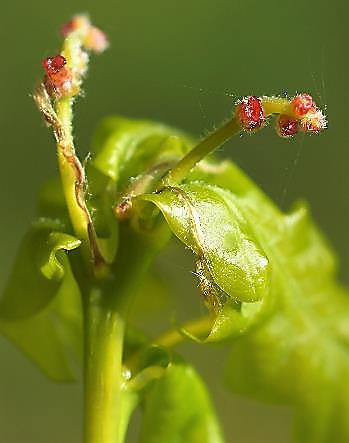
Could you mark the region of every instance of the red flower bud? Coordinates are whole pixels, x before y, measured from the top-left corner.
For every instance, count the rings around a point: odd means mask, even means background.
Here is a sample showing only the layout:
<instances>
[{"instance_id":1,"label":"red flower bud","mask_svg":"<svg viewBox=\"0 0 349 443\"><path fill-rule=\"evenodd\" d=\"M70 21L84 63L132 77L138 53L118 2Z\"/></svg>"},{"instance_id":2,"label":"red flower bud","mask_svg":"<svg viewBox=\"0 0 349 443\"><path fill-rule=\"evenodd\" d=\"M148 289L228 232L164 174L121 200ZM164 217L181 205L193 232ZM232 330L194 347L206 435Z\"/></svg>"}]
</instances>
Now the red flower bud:
<instances>
[{"instance_id":1,"label":"red flower bud","mask_svg":"<svg viewBox=\"0 0 349 443\"><path fill-rule=\"evenodd\" d=\"M47 74L44 78L44 83L47 91L50 96L55 96L56 98L60 98L64 96L72 96L77 93L77 89L74 85L73 79L70 71L68 69L67 72L63 72L62 75L48 76Z\"/></svg>"},{"instance_id":2,"label":"red flower bud","mask_svg":"<svg viewBox=\"0 0 349 443\"><path fill-rule=\"evenodd\" d=\"M325 129L326 129L327 125L326 117L318 107L314 106L307 114L305 117L300 120L300 126L303 131L311 133L316 134L320 132Z\"/></svg>"},{"instance_id":3,"label":"red flower bud","mask_svg":"<svg viewBox=\"0 0 349 443\"><path fill-rule=\"evenodd\" d=\"M132 200L129 198L127 198L127 199L118 204L114 207L115 214L118 219L121 220L125 220L128 218L129 218L131 210L132 210Z\"/></svg>"},{"instance_id":4,"label":"red flower bud","mask_svg":"<svg viewBox=\"0 0 349 443\"><path fill-rule=\"evenodd\" d=\"M254 96L247 96L237 103L236 110L236 115L239 120L242 127L244 129L247 131L253 131L259 129L265 122L265 112L261 102L261 98Z\"/></svg>"},{"instance_id":5,"label":"red flower bud","mask_svg":"<svg viewBox=\"0 0 349 443\"><path fill-rule=\"evenodd\" d=\"M46 73L44 80L45 87L49 95L59 98L63 96L73 96L78 92L79 88L75 81L71 70L66 67L66 59L60 54L55 56L44 59L42 63Z\"/></svg>"},{"instance_id":6,"label":"red flower bud","mask_svg":"<svg viewBox=\"0 0 349 443\"><path fill-rule=\"evenodd\" d=\"M276 128L279 136L286 138L290 138L294 136L298 131L298 121L295 119L286 115L279 115L276 124L277 124Z\"/></svg>"},{"instance_id":7,"label":"red flower bud","mask_svg":"<svg viewBox=\"0 0 349 443\"><path fill-rule=\"evenodd\" d=\"M315 104L311 95L307 94L300 94L296 96L295 96L291 102L291 108L295 116L299 118L304 117L312 108Z\"/></svg>"},{"instance_id":8,"label":"red flower bud","mask_svg":"<svg viewBox=\"0 0 349 443\"><path fill-rule=\"evenodd\" d=\"M42 62L42 64L48 76L53 75L58 73L66 64L66 59L61 55L59 54L54 56L45 58Z\"/></svg>"}]
</instances>

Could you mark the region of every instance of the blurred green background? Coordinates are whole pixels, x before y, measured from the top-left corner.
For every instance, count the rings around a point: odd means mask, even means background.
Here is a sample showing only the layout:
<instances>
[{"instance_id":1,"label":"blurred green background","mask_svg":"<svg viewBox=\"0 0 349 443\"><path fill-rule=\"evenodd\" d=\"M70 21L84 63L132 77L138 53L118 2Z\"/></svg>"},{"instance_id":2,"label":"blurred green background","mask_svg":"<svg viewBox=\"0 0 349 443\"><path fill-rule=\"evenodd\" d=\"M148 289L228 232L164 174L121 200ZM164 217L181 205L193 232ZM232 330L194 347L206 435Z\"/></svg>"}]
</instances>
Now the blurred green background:
<instances>
[{"instance_id":1,"label":"blurred green background","mask_svg":"<svg viewBox=\"0 0 349 443\"><path fill-rule=\"evenodd\" d=\"M309 91L328 113L329 129L319 137L299 137L291 143L280 140L271 129L254 136L233 139L224 148L224 153L241 165L284 210L300 197L309 200L315 217L337 251L341 262L341 278L348 282L349 251L348 247L349 191L347 126L348 110L348 3L344 0L295 1L291 2L246 0L178 0L174 2L155 0L48 2L33 0L29 2L13 1L1 5L1 110L0 127L2 140L0 186L2 206L0 224L0 286L3 286L21 236L34 216L36 195L41 184L57 170L53 143L36 110L29 93L42 74L40 59L56 52L60 48L59 26L75 12L88 11L94 22L108 33L112 45L107 53L93 59L85 87L86 95L77 105L76 122L77 142L83 155L87 152L94 125L105 115L115 113L164 121L198 135L203 134L230 114L234 100L244 95L281 94ZM7 342L0 337L0 443L75 443L80 441L81 415L81 390L79 386L51 384ZM226 393L220 382L224 351L190 346L183 347L183 351L194 362L210 385L229 443L291 442L291 415L287 409L264 405ZM169 274L176 285L174 292L186 293L185 301L176 301L177 309L191 310L198 306L198 297L183 290L183 286L192 284L192 256L177 264L170 254L164 254L161 266L170 268ZM133 433L128 441L136 441Z\"/></svg>"}]
</instances>

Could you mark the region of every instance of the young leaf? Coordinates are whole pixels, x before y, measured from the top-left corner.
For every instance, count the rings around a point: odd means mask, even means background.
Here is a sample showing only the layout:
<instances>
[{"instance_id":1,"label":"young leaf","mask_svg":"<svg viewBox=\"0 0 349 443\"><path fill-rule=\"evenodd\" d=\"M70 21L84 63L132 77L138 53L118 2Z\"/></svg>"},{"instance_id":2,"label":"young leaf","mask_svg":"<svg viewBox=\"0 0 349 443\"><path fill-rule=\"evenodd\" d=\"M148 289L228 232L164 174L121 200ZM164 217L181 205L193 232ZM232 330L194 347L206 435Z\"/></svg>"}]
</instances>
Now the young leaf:
<instances>
[{"instance_id":1,"label":"young leaf","mask_svg":"<svg viewBox=\"0 0 349 443\"><path fill-rule=\"evenodd\" d=\"M223 443L223 438L218 424L207 392L201 379L191 367L184 364L170 363L162 376L158 379L152 382L151 386L144 393L144 410L140 433L140 443Z\"/></svg>"},{"instance_id":2,"label":"young leaf","mask_svg":"<svg viewBox=\"0 0 349 443\"><path fill-rule=\"evenodd\" d=\"M175 187L168 187L157 193L142 196L141 199L150 201L157 205L164 215L170 227L177 237L197 254L199 260L204 263L204 278L213 285L211 289L217 288L215 296L219 298L222 293L233 301L234 313L243 313L242 303L262 300L268 293L269 283L269 273L268 260L257 242L252 228L240 209L239 202L235 195L220 188L200 182L193 182ZM217 230L217 221L220 227Z\"/></svg>"},{"instance_id":3,"label":"young leaf","mask_svg":"<svg viewBox=\"0 0 349 443\"><path fill-rule=\"evenodd\" d=\"M0 331L13 342L51 378L59 381L72 380L74 376L74 369L71 364L81 353L81 308L80 293L65 252L76 248L81 244L78 239L70 235L57 231L64 228L60 221L42 218L32 226L21 245L9 280L0 303Z\"/></svg>"},{"instance_id":4,"label":"young leaf","mask_svg":"<svg viewBox=\"0 0 349 443\"><path fill-rule=\"evenodd\" d=\"M162 124L143 120L133 120L120 117L108 117L101 122L96 131L92 145L92 165L103 174L114 182L119 183L121 188L127 185L129 179L143 173L148 169L160 163L170 163L180 158L189 150L192 145L192 141L180 131Z\"/></svg>"},{"instance_id":5,"label":"young leaf","mask_svg":"<svg viewBox=\"0 0 349 443\"><path fill-rule=\"evenodd\" d=\"M264 399L287 402L295 405L298 427L298 442L325 442L329 441L346 442L349 436L349 429L346 417L349 412L349 386L344 382L349 376L349 338L347 322L349 307L348 293L335 280L336 265L332 253L311 221L305 206L300 206L288 215L279 217L280 225L284 227L282 236L272 237L272 223L267 224L260 221L258 227L258 236L269 258L272 270L271 278L274 283L271 288L274 295L274 312L266 321L233 344L227 372L228 383L236 391ZM257 210L246 204L251 220L257 221Z\"/></svg>"},{"instance_id":6,"label":"young leaf","mask_svg":"<svg viewBox=\"0 0 349 443\"><path fill-rule=\"evenodd\" d=\"M264 399L289 403L295 407L298 425L298 440L304 442L346 442L349 437L349 426L346 418L349 413L349 387L345 381L349 376L349 330L348 326L349 304L348 292L336 282L336 262L332 252L310 218L306 206L298 205L290 214L282 214L262 192L235 166L226 162L222 165L194 171L190 178L203 178L228 189L197 182L193 182L140 197L156 204L161 210L174 233L197 254L205 259L207 280L218 295L221 289L228 297L216 317L206 342L240 335L233 343L227 371L228 384L236 391ZM245 297L252 292L259 297ZM263 262L267 265L263 268L257 266ZM233 303L232 296L241 303Z\"/></svg>"},{"instance_id":7,"label":"young leaf","mask_svg":"<svg viewBox=\"0 0 349 443\"><path fill-rule=\"evenodd\" d=\"M70 235L56 231L63 227L57 220L40 219L25 236L14 264L13 270L5 289L0 304L0 318L9 319L24 318L33 315L46 306L54 297L59 290L65 290L69 280L73 279L69 269L69 261L64 259L64 251L69 251L77 248L80 244L80 240Z\"/></svg>"},{"instance_id":8,"label":"young leaf","mask_svg":"<svg viewBox=\"0 0 349 443\"><path fill-rule=\"evenodd\" d=\"M56 381L74 381L82 353L82 311L80 294L79 289L72 274L66 256L63 260L65 267L65 276L60 288L56 293L54 298L41 310L34 315L29 317L13 319L0 319L0 331L30 358L47 376ZM32 294L28 289L28 297Z\"/></svg>"}]
</instances>

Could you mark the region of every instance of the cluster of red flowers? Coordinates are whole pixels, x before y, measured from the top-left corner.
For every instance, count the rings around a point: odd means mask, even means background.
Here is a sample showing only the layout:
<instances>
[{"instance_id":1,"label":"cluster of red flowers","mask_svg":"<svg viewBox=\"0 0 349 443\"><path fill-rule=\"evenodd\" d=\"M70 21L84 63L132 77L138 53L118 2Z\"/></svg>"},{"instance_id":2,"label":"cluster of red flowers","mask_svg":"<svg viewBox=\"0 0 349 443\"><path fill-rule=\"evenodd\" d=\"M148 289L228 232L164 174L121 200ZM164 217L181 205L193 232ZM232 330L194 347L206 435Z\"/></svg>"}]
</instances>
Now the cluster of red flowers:
<instances>
[{"instance_id":1,"label":"cluster of red flowers","mask_svg":"<svg viewBox=\"0 0 349 443\"><path fill-rule=\"evenodd\" d=\"M278 117L276 123L277 132L281 137L288 138L292 137L299 131L310 133L318 133L326 128L327 123L326 118L322 112L317 106L312 97L308 94L299 94L289 101L288 105ZM238 102L236 108L236 116L242 128L248 132L255 131L264 125L266 121L266 113L263 104L263 98L252 96L247 96Z\"/></svg>"},{"instance_id":2,"label":"cluster of red flowers","mask_svg":"<svg viewBox=\"0 0 349 443\"><path fill-rule=\"evenodd\" d=\"M42 63L46 73L44 80L45 87L50 96L57 98L76 95L79 91L81 78L84 73L84 67L86 63L87 55L84 51L81 51L81 69L74 70L67 66L67 59L61 54L59 54L45 58ZM92 25L86 16L82 15L74 16L68 23L63 25L61 31L63 36L66 38L73 32L79 30L81 33L81 40L84 49L99 53L105 50L109 44L105 33Z\"/></svg>"},{"instance_id":3,"label":"cluster of red flowers","mask_svg":"<svg viewBox=\"0 0 349 443\"><path fill-rule=\"evenodd\" d=\"M322 112L317 106L312 97L308 94L299 94L292 99L290 103L291 113L292 115L280 115L277 122L278 131L280 136L285 137L290 137L296 134L299 130L310 133L318 133L326 128L327 123L326 118Z\"/></svg>"}]
</instances>

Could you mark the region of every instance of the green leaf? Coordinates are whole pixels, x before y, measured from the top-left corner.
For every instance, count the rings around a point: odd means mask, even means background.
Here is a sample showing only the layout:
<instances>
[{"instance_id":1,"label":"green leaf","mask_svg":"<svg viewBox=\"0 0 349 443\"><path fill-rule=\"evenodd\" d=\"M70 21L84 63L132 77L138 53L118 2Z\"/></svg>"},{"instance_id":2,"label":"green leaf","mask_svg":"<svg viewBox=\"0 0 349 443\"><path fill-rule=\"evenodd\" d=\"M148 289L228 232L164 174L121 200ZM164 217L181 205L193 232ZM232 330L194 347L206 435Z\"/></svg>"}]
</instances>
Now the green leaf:
<instances>
[{"instance_id":1,"label":"green leaf","mask_svg":"<svg viewBox=\"0 0 349 443\"><path fill-rule=\"evenodd\" d=\"M71 274L66 272L69 267L69 262L64 259L64 251L69 251L77 248L80 244L80 240L70 235L56 231L63 227L57 220L41 219L31 227L31 229L23 240L11 274L0 303L0 318L7 319L25 318L35 314L46 306L55 296L58 290L63 290L70 284L66 281L71 280Z\"/></svg>"},{"instance_id":2,"label":"green leaf","mask_svg":"<svg viewBox=\"0 0 349 443\"><path fill-rule=\"evenodd\" d=\"M0 331L31 359L47 376L56 381L71 381L75 379L80 365L82 352L82 309L79 289L72 274L66 256L63 260L65 268L65 277L60 288L56 293L54 298L41 310L32 316L18 319L0 319ZM28 290L28 297L33 294Z\"/></svg>"},{"instance_id":3,"label":"green leaf","mask_svg":"<svg viewBox=\"0 0 349 443\"><path fill-rule=\"evenodd\" d=\"M92 145L92 163L94 167L114 182L119 182L122 189L129 181L131 177L135 177L155 165L161 163L172 162L180 158L189 150L192 145L192 141L184 133L173 128L162 124L144 120L133 120L117 116L104 119L98 127L95 134Z\"/></svg>"},{"instance_id":4,"label":"green leaf","mask_svg":"<svg viewBox=\"0 0 349 443\"><path fill-rule=\"evenodd\" d=\"M271 265L273 283L271 290L273 294L275 307L272 315L256 329L233 344L226 375L229 385L234 391L251 395L263 399L290 403L295 405L298 425L298 441L311 442L348 442L349 430L346 417L349 413L349 385L345 380L349 379L349 339L347 322L349 311L349 301L348 294L335 280L336 265L333 255L309 217L306 206L300 206L288 215L279 215L280 226L283 230L282 235L273 237L271 227L264 223L259 223L258 236L266 251ZM251 219L257 221L257 211L249 207Z\"/></svg>"},{"instance_id":5,"label":"green leaf","mask_svg":"<svg viewBox=\"0 0 349 443\"><path fill-rule=\"evenodd\" d=\"M332 251L310 218L308 208L300 203L288 214L281 213L264 193L234 165L228 162L220 164L212 161L197 167L191 174L187 183L173 188L166 188L160 193L145 195L139 198L155 203L160 209L175 235L196 254L205 258L206 279L214 290L221 291L227 296L215 318L206 341L230 339L232 349L226 374L229 385L234 391L269 401L279 401L293 405L297 421L297 436L299 442L347 442L349 438L349 426L347 418L349 414L349 302L348 291L337 282L336 275L337 264ZM208 181L212 184L194 181L198 179Z\"/></svg>"},{"instance_id":6,"label":"green leaf","mask_svg":"<svg viewBox=\"0 0 349 443\"><path fill-rule=\"evenodd\" d=\"M87 162L87 174L89 178L88 189L89 198L87 203L92 215L98 238L100 247L108 262L112 262L115 258L119 244L118 224L112 209L120 198L120 191L125 192L129 185L133 185L138 178L144 177L144 182L141 186L150 186L154 176L165 171L186 152L189 150L192 142L182 132L162 124L143 120L134 120L121 117L108 117L101 122L96 131L93 139L91 151L91 160Z\"/></svg>"},{"instance_id":7,"label":"green leaf","mask_svg":"<svg viewBox=\"0 0 349 443\"><path fill-rule=\"evenodd\" d=\"M224 441L211 404L206 388L198 375L191 367L184 364L170 363L162 376L151 383L144 395L144 408L140 434L140 443L220 443Z\"/></svg>"},{"instance_id":8,"label":"green leaf","mask_svg":"<svg viewBox=\"0 0 349 443\"><path fill-rule=\"evenodd\" d=\"M79 289L72 273L68 259L65 252L76 248L80 245L80 241L70 235L56 231L64 227L59 221L42 218L34 224L22 242L10 277L0 304L0 331L15 344L51 378L60 381L72 380L74 376L74 366L81 353L81 333L82 313Z\"/></svg>"},{"instance_id":9,"label":"green leaf","mask_svg":"<svg viewBox=\"0 0 349 443\"><path fill-rule=\"evenodd\" d=\"M116 200L116 188L114 183L91 165L89 166L88 173L88 180L87 205L92 216L94 226L97 236L100 249L107 262L111 263L115 258L116 253L119 246L119 225L114 214L112 209Z\"/></svg>"},{"instance_id":10,"label":"green leaf","mask_svg":"<svg viewBox=\"0 0 349 443\"><path fill-rule=\"evenodd\" d=\"M212 281L218 289L233 300L240 313L241 303L261 300L268 291L269 283L269 275L268 260L255 239L252 228L240 209L238 200L233 194L220 188L200 182L193 182L176 187L166 188L159 193L144 195L140 199L150 201L157 205L164 215L171 229L179 239L195 253L204 264L205 278Z\"/></svg>"}]
</instances>

